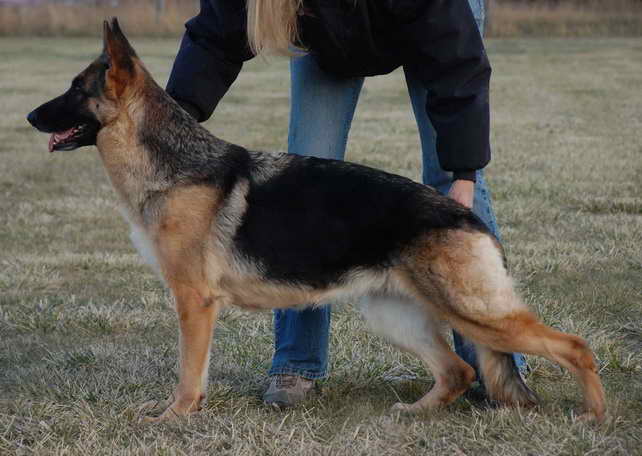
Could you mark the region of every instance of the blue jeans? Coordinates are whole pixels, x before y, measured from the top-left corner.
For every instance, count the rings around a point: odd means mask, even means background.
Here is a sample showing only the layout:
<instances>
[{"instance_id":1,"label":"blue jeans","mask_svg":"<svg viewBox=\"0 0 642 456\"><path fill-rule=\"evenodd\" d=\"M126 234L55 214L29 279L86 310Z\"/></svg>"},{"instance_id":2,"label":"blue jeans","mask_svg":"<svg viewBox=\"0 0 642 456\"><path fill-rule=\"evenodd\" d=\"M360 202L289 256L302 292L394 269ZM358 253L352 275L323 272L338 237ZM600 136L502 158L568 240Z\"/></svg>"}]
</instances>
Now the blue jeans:
<instances>
[{"instance_id":1,"label":"blue jeans","mask_svg":"<svg viewBox=\"0 0 642 456\"><path fill-rule=\"evenodd\" d=\"M292 58L290 65L291 75L291 106L288 145L289 153L323 158L343 160L349 131L364 78L338 78L321 70L311 56L304 55ZM327 373L329 335L331 311L329 305L320 308L301 310L274 310L275 350L269 375L292 374L311 379L324 377ZM410 69L404 68L407 85L421 140L423 182L446 194L452 182L452 174L441 169L435 147L435 132L426 113L426 103L427 91ZM477 172L473 210L499 239L499 232L482 170ZM453 331L455 351L467 362L477 370L477 363L474 345ZM480 28L483 23L483 0L469 0ZM520 370L525 369L525 361L522 354L515 354L514 359Z\"/></svg>"}]
</instances>

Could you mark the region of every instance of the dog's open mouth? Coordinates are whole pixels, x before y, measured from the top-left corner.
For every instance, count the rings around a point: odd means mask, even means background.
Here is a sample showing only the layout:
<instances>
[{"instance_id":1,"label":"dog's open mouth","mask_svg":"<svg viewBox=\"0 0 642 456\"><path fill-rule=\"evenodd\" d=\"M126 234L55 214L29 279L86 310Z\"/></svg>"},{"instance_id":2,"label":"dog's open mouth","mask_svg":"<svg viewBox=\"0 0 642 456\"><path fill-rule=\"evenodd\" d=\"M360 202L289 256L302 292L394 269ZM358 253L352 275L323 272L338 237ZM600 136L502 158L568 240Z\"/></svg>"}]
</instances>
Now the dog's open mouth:
<instances>
[{"instance_id":1,"label":"dog's open mouth","mask_svg":"<svg viewBox=\"0 0 642 456\"><path fill-rule=\"evenodd\" d=\"M50 152L72 150L85 145L95 144L96 127L89 124L80 124L67 130L53 133L50 138L48 148Z\"/></svg>"}]
</instances>

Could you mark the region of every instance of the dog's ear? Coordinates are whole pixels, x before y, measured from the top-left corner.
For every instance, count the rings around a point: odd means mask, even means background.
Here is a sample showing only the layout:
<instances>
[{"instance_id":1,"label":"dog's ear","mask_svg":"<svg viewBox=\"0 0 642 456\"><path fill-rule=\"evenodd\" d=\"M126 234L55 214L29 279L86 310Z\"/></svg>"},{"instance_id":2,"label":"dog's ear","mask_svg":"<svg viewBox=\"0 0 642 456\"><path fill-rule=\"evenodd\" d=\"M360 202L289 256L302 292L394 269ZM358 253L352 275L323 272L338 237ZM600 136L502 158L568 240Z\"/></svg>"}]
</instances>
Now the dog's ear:
<instances>
[{"instance_id":1,"label":"dog's ear","mask_svg":"<svg viewBox=\"0 0 642 456\"><path fill-rule=\"evenodd\" d=\"M104 21L103 26L103 54L109 67L107 74L107 84L115 90L117 96L120 96L124 91L128 82L135 74L135 63L136 53L123 33L119 25L117 18L112 18L111 23L108 21Z\"/></svg>"}]
</instances>

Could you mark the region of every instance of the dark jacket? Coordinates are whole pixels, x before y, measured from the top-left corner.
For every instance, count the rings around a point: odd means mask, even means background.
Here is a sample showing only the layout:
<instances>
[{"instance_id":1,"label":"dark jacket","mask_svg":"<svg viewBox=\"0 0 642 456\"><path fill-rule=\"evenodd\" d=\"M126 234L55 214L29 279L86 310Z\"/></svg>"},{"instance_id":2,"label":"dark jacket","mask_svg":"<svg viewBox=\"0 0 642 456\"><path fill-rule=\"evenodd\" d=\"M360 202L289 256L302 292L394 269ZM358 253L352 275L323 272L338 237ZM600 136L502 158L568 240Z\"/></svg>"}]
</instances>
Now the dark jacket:
<instances>
[{"instance_id":1,"label":"dark jacket","mask_svg":"<svg viewBox=\"0 0 642 456\"><path fill-rule=\"evenodd\" d=\"M455 178L474 179L474 171L483 167L490 161L488 88L491 69L474 19L467 0L304 0L304 11L299 20L302 43L314 56L323 69L339 76L367 76L385 74L403 65L416 73L428 91L427 113L437 133L437 150L442 169L455 172ZM202 122L210 117L216 106L238 75L244 61L254 57L247 45L245 0L201 0L201 13L186 23L186 30L166 90Z\"/></svg>"}]
</instances>

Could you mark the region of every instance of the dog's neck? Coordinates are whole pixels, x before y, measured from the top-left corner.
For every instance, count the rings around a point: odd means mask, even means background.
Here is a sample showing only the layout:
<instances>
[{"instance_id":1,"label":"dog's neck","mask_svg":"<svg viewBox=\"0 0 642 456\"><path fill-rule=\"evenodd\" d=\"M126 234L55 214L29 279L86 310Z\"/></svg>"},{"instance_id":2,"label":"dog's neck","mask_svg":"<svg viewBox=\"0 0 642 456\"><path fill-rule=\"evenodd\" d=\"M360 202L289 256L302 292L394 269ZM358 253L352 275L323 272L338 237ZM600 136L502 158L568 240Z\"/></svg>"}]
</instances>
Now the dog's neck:
<instances>
[{"instance_id":1,"label":"dog's neck","mask_svg":"<svg viewBox=\"0 0 642 456\"><path fill-rule=\"evenodd\" d=\"M130 216L144 223L144 213L151 198L162 195L166 190L177 185L188 184L205 180L215 184L215 177L228 173L230 151L234 146L215 137L193 119L158 86L152 80L147 88L141 91L114 120L100 130L97 139L97 146L110 179Z\"/></svg>"},{"instance_id":2,"label":"dog's neck","mask_svg":"<svg viewBox=\"0 0 642 456\"><path fill-rule=\"evenodd\" d=\"M152 186L154 170L149 157L144 148L138 143L137 134L136 120L132 118L128 112L124 112L114 121L99 131L97 138L97 147L109 178L124 207L130 218L140 219L136 222L142 222L142 206Z\"/></svg>"}]
</instances>

